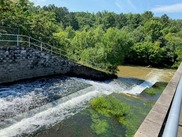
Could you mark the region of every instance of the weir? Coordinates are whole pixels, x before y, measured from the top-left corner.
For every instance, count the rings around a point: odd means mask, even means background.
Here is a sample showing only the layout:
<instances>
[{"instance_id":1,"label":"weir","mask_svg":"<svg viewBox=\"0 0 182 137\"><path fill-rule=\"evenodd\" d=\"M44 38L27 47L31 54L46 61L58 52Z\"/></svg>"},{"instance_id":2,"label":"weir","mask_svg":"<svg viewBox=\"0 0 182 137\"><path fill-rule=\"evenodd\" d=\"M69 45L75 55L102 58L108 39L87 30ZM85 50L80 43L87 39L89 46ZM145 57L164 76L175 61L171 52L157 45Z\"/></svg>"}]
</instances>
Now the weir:
<instances>
[{"instance_id":1,"label":"weir","mask_svg":"<svg viewBox=\"0 0 182 137\"><path fill-rule=\"evenodd\" d=\"M101 82L70 77L58 77L54 78L43 78L38 80L32 81L22 82L15 84L0 87L1 92L0 97L0 114L1 118L0 127L0 137L8 137L19 136L23 135L28 136L33 135L40 131L45 130L51 126L61 122L61 121L74 115L85 109L89 101L94 98L105 95L109 95L115 92L120 93L124 93L139 94L136 92L136 87L140 87L144 89L139 92L142 92L145 88L150 87L154 82L154 78L151 82L149 79L146 85L144 80L144 82L133 79L120 78Z\"/></svg>"},{"instance_id":2,"label":"weir","mask_svg":"<svg viewBox=\"0 0 182 137\"><path fill-rule=\"evenodd\" d=\"M105 69L99 64L95 64L91 62L87 62L86 64L92 64L96 68L100 70L97 70L88 66L85 66L85 64L80 64L76 63L79 62L78 57L74 60L69 60L69 54L62 50L48 44L42 42L30 37L24 35L8 34L1 34L0 37L0 84L5 83L13 82L21 80L48 76L57 75L61 75L74 76L88 79L99 80L104 80L112 78L116 78L117 76L108 72L100 71Z\"/></svg>"}]
</instances>

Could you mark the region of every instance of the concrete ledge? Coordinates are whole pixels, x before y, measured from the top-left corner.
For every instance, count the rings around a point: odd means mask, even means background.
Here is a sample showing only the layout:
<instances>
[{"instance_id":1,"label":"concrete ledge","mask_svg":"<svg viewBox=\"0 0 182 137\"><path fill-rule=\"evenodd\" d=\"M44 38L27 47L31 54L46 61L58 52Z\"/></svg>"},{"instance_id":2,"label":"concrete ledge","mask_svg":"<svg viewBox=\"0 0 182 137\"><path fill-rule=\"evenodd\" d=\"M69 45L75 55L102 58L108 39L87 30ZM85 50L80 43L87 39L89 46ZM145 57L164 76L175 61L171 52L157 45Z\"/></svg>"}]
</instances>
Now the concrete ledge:
<instances>
[{"instance_id":1,"label":"concrete ledge","mask_svg":"<svg viewBox=\"0 0 182 137\"><path fill-rule=\"evenodd\" d=\"M180 77L182 73L182 62L179 67L173 77L168 84L159 98L149 113L144 120L135 134L134 137L158 137L160 133L162 127L167 114L171 104L173 98L175 94L176 90Z\"/></svg>"}]
</instances>

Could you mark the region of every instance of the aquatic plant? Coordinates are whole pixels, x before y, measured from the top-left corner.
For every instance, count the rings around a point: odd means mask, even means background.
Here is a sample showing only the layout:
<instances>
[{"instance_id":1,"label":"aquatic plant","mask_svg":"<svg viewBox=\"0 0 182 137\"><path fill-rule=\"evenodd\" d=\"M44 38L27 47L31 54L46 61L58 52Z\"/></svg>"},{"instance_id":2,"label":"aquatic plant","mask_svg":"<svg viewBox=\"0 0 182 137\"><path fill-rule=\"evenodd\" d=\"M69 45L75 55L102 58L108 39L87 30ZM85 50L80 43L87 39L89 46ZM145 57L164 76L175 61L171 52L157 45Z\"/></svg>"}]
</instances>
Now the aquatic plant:
<instances>
[{"instance_id":1,"label":"aquatic plant","mask_svg":"<svg viewBox=\"0 0 182 137\"><path fill-rule=\"evenodd\" d=\"M145 93L151 96L160 95L166 86L168 84L165 82L158 82L156 83L150 88L145 89L142 94L146 94Z\"/></svg>"},{"instance_id":2,"label":"aquatic plant","mask_svg":"<svg viewBox=\"0 0 182 137\"><path fill-rule=\"evenodd\" d=\"M125 117L129 112L130 107L125 103L124 103L115 97L113 96L109 96L105 97L101 97L93 99L90 104L93 109L99 113L105 116L114 118L119 119L123 119L123 117Z\"/></svg>"}]
</instances>

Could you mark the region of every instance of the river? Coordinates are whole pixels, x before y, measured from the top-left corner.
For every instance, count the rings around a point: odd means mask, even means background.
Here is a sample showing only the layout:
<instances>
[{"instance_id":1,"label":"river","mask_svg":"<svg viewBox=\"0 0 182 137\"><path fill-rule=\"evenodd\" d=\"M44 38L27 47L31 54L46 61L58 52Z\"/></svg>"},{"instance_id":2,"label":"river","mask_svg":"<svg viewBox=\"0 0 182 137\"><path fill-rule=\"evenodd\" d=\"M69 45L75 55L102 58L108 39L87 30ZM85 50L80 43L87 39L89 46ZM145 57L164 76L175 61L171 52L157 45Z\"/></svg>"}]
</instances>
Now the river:
<instances>
[{"instance_id":1,"label":"river","mask_svg":"<svg viewBox=\"0 0 182 137\"><path fill-rule=\"evenodd\" d=\"M46 130L58 124L67 119L71 118L75 115L82 111L86 108L89 101L94 98L105 95L109 95L115 93L125 93L129 94L138 95L145 89L152 86L157 82L162 81L167 82L171 78L175 71L176 70L160 69L153 68L137 67L123 66L117 68L119 69L118 74L119 78L102 82L100 82L70 77L62 77L44 78L32 81L26 81L8 85L1 85L0 88L0 137L28 136L34 136L38 133L42 131Z\"/></svg>"}]
</instances>

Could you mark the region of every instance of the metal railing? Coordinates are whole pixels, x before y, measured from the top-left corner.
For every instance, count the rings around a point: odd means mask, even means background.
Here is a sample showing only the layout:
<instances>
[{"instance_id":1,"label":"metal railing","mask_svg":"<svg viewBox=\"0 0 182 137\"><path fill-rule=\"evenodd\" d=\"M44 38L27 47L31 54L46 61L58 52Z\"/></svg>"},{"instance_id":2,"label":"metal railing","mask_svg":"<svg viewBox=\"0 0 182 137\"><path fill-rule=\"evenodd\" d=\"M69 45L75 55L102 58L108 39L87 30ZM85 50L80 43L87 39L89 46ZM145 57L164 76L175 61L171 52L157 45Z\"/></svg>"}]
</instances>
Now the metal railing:
<instances>
[{"instance_id":1,"label":"metal railing","mask_svg":"<svg viewBox=\"0 0 182 137\"><path fill-rule=\"evenodd\" d=\"M166 124L164 129L163 136L161 137L177 137L178 132L178 128L180 115L181 108L182 98L182 75L180 78L179 84L178 84L176 92L173 100L172 105L170 109L169 116L168 116Z\"/></svg>"},{"instance_id":2,"label":"metal railing","mask_svg":"<svg viewBox=\"0 0 182 137\"><path fill-rule=\"evenodd\" d=\"M48 53L56 55L69 60L72 61L77 62L79 64L89 67L91 67L98 70L104 71L108 73L113 73L107 69L105 64L104 63L100 64L96 63L86 60L82 60L82 62L80 61L80 57L77 55L76 54L74 55L70 52L68 52L56 47L33 38L25 35L11 34L6 34L0 33L0 41L1 45L5 46L9 46L26 47L30 47L36 49L40 51L48 52Z\"/></svg>"}]
</instances>

